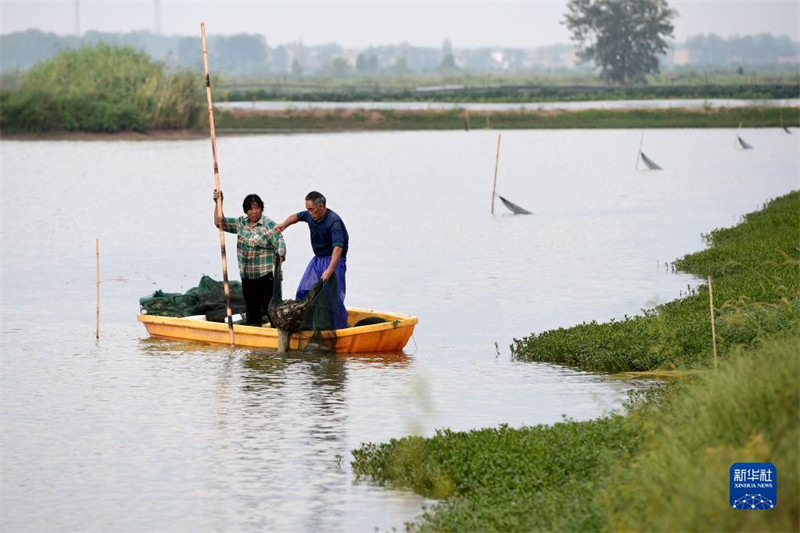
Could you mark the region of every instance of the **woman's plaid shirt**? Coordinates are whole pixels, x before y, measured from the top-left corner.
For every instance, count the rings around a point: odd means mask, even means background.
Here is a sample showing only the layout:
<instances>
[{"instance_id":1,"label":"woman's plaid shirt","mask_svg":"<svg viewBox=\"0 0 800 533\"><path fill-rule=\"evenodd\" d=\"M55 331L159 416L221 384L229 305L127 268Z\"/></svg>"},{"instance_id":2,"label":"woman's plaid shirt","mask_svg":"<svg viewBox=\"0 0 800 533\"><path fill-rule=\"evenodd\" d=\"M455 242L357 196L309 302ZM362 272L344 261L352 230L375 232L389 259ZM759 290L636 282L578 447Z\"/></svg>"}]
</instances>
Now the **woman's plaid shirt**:
<instances>
[{"instance_id":1,"label":"woman's plaid shirt","mask_svg":"<svg viewBox=\"0 0 800 533\"><path fill-rule=\"evenodd\" d=\"M223 218L223 230L228 232L237 234L237 256L241 278L253 279L262 277L273 272L274 255L276 251L281 257L285 257L286 252L285 243L282 235L276 231L277 226L274 221L264 216L251 228L247 215L237 218Z\"/></svg>"}]
</instances>

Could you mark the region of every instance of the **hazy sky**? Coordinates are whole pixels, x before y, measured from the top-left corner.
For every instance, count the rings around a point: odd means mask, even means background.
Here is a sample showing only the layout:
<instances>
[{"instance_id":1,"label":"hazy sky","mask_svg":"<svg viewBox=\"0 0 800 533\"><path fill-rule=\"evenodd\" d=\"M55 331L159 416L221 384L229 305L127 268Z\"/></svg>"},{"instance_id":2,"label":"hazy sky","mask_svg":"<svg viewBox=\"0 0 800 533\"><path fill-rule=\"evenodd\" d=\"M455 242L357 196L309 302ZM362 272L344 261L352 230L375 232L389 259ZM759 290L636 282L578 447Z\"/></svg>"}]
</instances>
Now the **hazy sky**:
<instances>
[{"instance_id":1,"label":"hazy sky","mask_svg":"<svg viewBox=\"0 0 800 533\"><path fill-rule=\"evenodd\" d=\"M89 31L122 32L138 30L154 30L159 19L162 33L169 35L199 35L200 21L206 22L207 35L228 35L236 33L253 33L265 35L270 46L302 39L305 44L339 43L347 47L408 43L415 45L439 47L448 37L455 47L501 46L530 47L569 42L569 34L560 22L566 10L566 0L535 0L524 2L498 1L341 1L191 0L0 0L0 34L34 28L63 35ZM800 0L671 0L670 5L680 13L675 22L675 38L679 41L700 33L715 33L724 37L762 33L785 34L800 42Z\"/></svg>"}]
</instances>

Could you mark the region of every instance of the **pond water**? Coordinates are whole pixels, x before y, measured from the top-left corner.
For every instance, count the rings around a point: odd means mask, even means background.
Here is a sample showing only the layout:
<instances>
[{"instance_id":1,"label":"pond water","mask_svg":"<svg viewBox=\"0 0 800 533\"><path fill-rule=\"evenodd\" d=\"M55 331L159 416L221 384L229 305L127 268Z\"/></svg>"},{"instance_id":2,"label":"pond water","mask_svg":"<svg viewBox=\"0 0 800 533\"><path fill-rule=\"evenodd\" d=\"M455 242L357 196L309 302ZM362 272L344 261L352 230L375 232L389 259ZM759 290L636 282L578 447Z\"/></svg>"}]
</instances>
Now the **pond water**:
<instances>
[{"instance_id":1,"label":"pond water","mask_svg":"<svg viewBox=\"0 0 800 533\"><path fill-rule=\"evenodd\" d=\"M149 339L136 318L139 298L159 289L179 293L197 285L203 273L221 279L218 233L212 224L213 170L209 141L2 141L2 528L9 531L104 530L368 531L397 529L420 513L424 500L407 492L384 489L353 480L350 451L364 442L381 442L411 434L432 435L437 428L467 429L552 423L562 418L591 419L619 408L630 388L644 385L554 366L510 361L511 339L588 320L607 321L673 299L700 281L669 271L670 261L704 247L701 233L734 223L769 199L799 188L800 138L776 128L738 131L755 150L735 149L735 130L502 131L496 191L535 214L514 217L498 201L490 214L498 133L493 131L408 132L220 137L217 142L227 215L238 214L241 198L254 191L265 199L267 215L279 220L302 209L306 192L320 189L350 229L347 305L410 313L421 320L403 353L338 356L227 348ZM288 229L284 294L291 294L312 252L305 226ZM95 239L99 239L101 279L100 339L95 338ZM639 144L665 171L636 169ZM238 279L234 238L228 238L230 279Z\"/></svg>"}]
</instances>

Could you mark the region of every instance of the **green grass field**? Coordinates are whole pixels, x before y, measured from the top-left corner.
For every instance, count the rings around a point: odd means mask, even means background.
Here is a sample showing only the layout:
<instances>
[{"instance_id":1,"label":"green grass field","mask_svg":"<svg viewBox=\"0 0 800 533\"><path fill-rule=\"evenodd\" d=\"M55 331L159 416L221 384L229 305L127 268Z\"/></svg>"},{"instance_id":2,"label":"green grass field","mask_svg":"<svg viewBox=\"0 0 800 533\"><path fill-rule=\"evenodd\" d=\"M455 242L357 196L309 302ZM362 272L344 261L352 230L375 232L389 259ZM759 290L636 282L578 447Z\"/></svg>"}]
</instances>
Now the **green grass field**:
<instances>
[{"instance_id":1,"label":"green grass field","mask_svg":"<svg viewBox=\"0 0 800 533\"><path fill-rule=\"evenodd\" d=\"M264 133L277 132L381 131L394 130L515 129L620 128L737 128L741 123L749 127L800 127L800 109L784 109L772 107L755 107L751 108L675 109L552 111L521 110L500 112L468 111L464 109L419 111L381 110L327 110L291 109L283 111L243 110L216 112L215 123L220 132Z\"/></svg>"}]
</instances>

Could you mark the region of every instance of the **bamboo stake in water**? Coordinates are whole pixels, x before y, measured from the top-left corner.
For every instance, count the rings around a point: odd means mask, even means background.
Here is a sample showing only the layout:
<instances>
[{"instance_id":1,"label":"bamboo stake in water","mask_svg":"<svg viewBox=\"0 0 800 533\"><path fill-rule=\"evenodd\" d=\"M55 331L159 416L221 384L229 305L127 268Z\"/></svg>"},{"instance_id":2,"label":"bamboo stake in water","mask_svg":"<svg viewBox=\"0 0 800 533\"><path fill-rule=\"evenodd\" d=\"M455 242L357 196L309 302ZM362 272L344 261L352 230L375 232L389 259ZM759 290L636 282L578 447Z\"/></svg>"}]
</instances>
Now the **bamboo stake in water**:
<instances>
[{"instance_id":1,"label":"bamboo stake in water","mask_svg":"<svg viewBox=\"0 0 800 533\"><path fill-rule=\"evenodd\" d=\"M709 297L710 301L711 329L712 327L712 340L714 363L714 367L716 371L717 368L717 353L716 342L715 323L714 312L713 297L712 280L711 276L708 276Z\"/></svg>"},{"instance_id":2,"label":"bamboo stake in water","mask_svg":"<svg viewBox=\"0 0 800 533\"><path fill-rule=\"evenodd\" d=\"M638 171L639 160L640 162L641 157L641 153L643 142L643 132L640 139L640 142L639 149L637 153L637 158L635 167Z\"/></svg>"},{"instance_id":3,"label":"bamboo stake in water","mask_svg":"<svg viewBox=\"0 0 800 533\"><path fill-rule=\"evenodd\" d=\"M206 91L208 104L210 133L214 168L215 189L221 192L217 153L212 98L211 93L205 25L201 22L201 27L205 76ZM223 286L226 299L226 307L229 333L231 346L235 345L232 315L230 290L228 280L227 263L223 225L222 199L221 194L217 197L216 204L217 215L220 222L219 231L223 276Z\"/></svg>"},{"instance_id":4,"label":"bamboo stake in water","mask_svg":"<svg viewBox=\"0 0 800 533\"><path fill-rule=\"evenodd\" d=\"M100 239L96 238L96 338L99 339L100 306L100 278L99 255L99 240Z\"/></svg>"},{"instance_id":5,"label":"bamboo stake in water","mask_svg":"<svg viewBox=\"0 0 800 533\"><path fill-rule=\"evenodd\" d=\"M500 148L501 134L498 134L497 148L496 153L496 160L495 165L493 186L491 206L491 214L494 214L494 207L496 192L496 185L498 168L499 160L499 154Z\"/></svg>"},{"instance_id":6,"label":"bamboo stake in water","mask_svg":"<svg viewBox=\"0 0 800 533\"><path fill-rule=\"evenodd\" d=\"M742 126L742 122L740 122L738 127L737 134L734 141L734 148L736 148L738 147L739 137L740 139L739 133L741 130Z\"/></svg>"}]
</instances>

